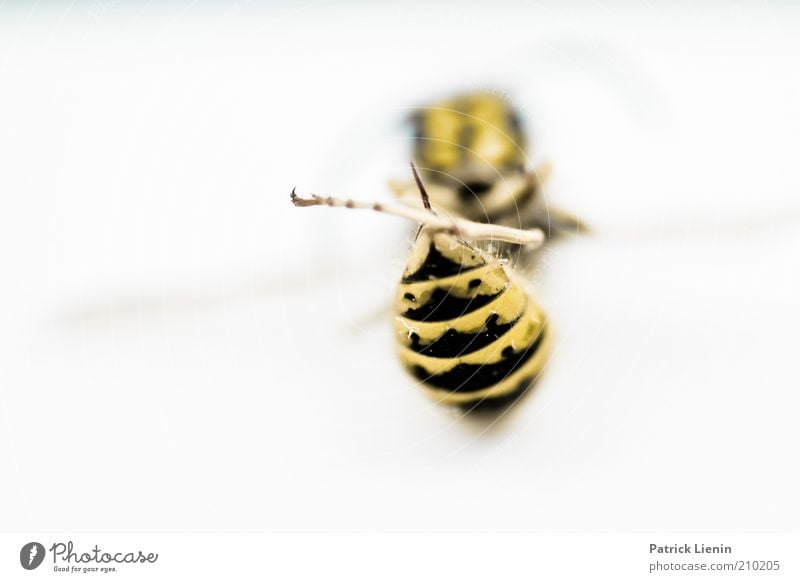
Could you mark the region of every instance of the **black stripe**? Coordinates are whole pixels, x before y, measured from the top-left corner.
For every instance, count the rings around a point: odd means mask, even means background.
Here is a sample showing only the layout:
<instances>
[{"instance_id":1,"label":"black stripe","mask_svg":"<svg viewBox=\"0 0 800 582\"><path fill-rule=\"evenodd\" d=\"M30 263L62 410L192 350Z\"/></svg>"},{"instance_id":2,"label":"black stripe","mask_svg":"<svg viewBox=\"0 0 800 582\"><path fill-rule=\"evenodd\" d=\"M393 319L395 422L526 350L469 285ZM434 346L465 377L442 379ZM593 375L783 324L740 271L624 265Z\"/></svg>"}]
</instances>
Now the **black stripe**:
<instances>
[{"instance_id":1,"label":"black stripe","mask_svg":"<svg viewBox=\"0 0 800 582\"><path fill-rule=\"evenodd\" d=\"M493 184L489 182L479 181L476 181L458 185L456 189L458 197L462 202L471 203L485 195L492 188Z\"/></svg>"},{"instance_id":2,"label":"black stripe","mask_svg":"<svg viewBox=\"0 0 800 582\"><path fill-rule=\"evenodd\" d=\"M517 403L532 386L536 380L538 376L531 376L522 380L514 390L509 393L499 396L488 395L476 400L465 402L458 405L467 412L481 414L492 414L500 412Z\"/></svg>"},{"instance_id":3,"label":"black stripe","mask_svg":"<svg viewBox=\"0 0 800 582\"><path fill-rule=\"evenodd\" d=\"M507 333L517 322L519 318L507 324L497 324L498 314L491 314L481 329L475 333L463 333L451 328L428 344L422 345L418 334L412 332L410 349L425 356L441 358L450 358L468 354L489 345Z\"/></svg>"},{"instance_id":4,"label":"black stripe","mask_svg":"<svg viewBox=\"0 0 800 582\"><path fill-rule=\"evenodd\" d=\"M528 361L537 351L545 336L546 328L542 328L538 336L530 345L519 352L510 351L500 362L489 364L459 364L452 369L442 374L431 375L420 365L412 366L412 372L417 379L435 387L458 393L469 393L487 388L502 381Z\"/></svg>"},{"instance_id":5,"label":"black stripe","mask_svg":"<svg viewBox=\"0 0 800 582\"><path fill-rule=\"evenodd\" d=\"M407 310L402 316L410 320L436 322L454 319L465 315L486 305L501 295L506 289L492 295L476 295L472 297L461 298L454 295L446 288L437 287L433 291L428 301L419 307Z\"/></svg>"},{"instance_id":6,"label":"black stripe","mask_svg":"<svg viewBox=\"0 0 800 582\"><path fill-rule=\"evenodd\" d=\"M484 265L483 260L480 265L469 266L465 266L449 259L440 253L433 242L431 242L428 254L421 267L415 272L402 279L402 283L408 283L431 280L456 275L463 272L475 269ZM477 252L474 250L473 259L477 257Z\"/></svg>"},{"instance_id":7,"label":"black stripe","mask_svg":"<svg viewBox=\"0 0 800 582\"><path fill-rule=\"evenodd\" d=\"M514 109L509 109L507 113L507 122L509 126L511 131L510 133L514 133L515 140L521 148L524 144L518 143L521 141L518 137L523 135L521 119L518 113Z\"/></svg>"}]
</instances>

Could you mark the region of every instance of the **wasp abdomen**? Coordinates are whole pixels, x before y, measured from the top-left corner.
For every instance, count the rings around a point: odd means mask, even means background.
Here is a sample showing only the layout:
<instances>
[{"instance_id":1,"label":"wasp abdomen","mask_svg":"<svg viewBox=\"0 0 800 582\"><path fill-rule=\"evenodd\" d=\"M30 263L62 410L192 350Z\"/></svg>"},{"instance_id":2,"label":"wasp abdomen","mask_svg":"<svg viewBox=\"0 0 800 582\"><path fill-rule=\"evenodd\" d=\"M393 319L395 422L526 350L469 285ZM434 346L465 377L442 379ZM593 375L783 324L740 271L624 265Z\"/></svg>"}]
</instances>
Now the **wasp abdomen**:
<instances>
[{"instance_id":1,"label":"wasp abdomen","mask_svg":"<svg viewBox=\"0 0 800 582\"><path fill-rule=\"evenodd\" d=\"M544 314L535 302L497 260L446 233L430 235L423 231L418 238L399 288L396 303L396 323L401 361L435 398L448 403L467 404L509 396L527 387L545 364L549 344Z\"/></svg>"}]
</instances>

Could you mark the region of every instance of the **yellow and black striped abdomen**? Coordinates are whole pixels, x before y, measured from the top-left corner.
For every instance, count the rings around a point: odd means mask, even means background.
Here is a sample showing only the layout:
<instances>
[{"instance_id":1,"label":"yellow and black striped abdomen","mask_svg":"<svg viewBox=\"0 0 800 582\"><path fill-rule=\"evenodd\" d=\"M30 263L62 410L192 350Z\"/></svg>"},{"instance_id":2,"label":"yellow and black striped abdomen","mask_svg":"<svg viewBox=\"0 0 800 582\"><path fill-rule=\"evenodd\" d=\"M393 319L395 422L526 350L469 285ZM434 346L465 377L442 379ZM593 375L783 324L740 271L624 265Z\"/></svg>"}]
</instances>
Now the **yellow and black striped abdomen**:
<instances>
[{"instance_id":1,"label":"yellow and black striped abdomen","mask_svg":"<svg viewBox=\"0 0 800 582\"><path fill-rule=\"evenodd\" d=\"M401 361L436 399L446 403L467 404L511 396L527 388L545 364L549 348L549 338L544 314L532 298L498 261L448 234L430 235L423 230L419 235L399 288L396 303L396 328Z\"/></svg>"}]
</instances>

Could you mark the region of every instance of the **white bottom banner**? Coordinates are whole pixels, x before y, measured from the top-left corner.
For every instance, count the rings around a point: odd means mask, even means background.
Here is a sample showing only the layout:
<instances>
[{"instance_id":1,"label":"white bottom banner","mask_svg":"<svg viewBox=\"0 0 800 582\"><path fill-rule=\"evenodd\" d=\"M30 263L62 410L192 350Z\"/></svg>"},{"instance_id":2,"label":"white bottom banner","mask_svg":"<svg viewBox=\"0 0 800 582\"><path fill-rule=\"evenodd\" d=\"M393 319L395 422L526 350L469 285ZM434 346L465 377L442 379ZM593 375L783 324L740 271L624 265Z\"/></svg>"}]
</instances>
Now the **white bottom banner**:
<instances>
[{"instance_id":1,"label":"white bottom banner","mask_svg":"<svg viewBox=\"0 0 800 582\"><path fill-rule=\"evenodd\" d=\"M800 534L660 533L615 534L539 533L372 533L282 533L101 533L29 532L0 534L0 581L62 580L91 581L156 580L346 580L350 581L469 580L625 581L714 580L800 580Z\"/></svg>"}]
</instances>

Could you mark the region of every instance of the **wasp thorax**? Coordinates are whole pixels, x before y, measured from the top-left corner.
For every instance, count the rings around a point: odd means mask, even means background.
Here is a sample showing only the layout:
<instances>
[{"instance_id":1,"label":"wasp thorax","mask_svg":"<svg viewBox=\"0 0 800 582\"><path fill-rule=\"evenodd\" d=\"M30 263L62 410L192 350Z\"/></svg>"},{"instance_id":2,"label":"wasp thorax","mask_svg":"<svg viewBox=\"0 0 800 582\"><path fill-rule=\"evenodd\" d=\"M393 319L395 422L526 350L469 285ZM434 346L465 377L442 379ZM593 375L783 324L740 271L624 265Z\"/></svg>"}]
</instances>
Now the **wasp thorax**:
<instances>
[{"instance_id":1,"label":"wasp thorax","mask_svg":"<svg viewBox=\"0 0 800 582\"><path fill-rule=\"evenodd\" d=\"M506 269L494 257L447 233L432 233L423 228L416 241L398 291L396 302L396 328L401 360L406 368L438 399L444 402L465 404L514 395L528 387L544 365L549 345L544 314L532 298Z\"/></svg>"}]
</instances>

